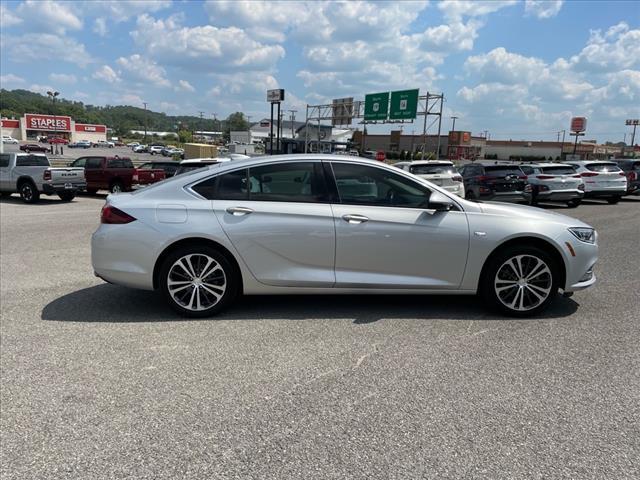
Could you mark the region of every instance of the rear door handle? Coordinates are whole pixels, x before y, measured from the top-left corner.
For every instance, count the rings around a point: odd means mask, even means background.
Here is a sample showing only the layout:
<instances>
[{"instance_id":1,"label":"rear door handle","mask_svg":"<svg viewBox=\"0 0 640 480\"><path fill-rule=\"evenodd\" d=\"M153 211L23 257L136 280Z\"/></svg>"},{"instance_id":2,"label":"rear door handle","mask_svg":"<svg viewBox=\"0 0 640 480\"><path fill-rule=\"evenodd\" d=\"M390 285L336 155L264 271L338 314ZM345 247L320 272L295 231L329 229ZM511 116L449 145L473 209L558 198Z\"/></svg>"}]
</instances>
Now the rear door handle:
<instances>
[{"instance_id":1,"label":"rear door handle","mask_svg":"<svg viewBox=\"0 0 640 480\"><path fill-rule=\"evenodd\" d=\"M236 206L238 207L230 207L226 209L227 212L231 214L236 216L240 216L252 213L253 209L246 207Z\"/></svg>"},{"instance_id":2,"label":"rear door handle","mask_svg":"<svg viewBox=\"0 0 640 480\"><path fill-rule=\"evenodd\" d=\"M369 218L365 216L356 214L346 214L341 218L351 224L358 224L366 222L370 219Z\"/></svg>"}]
</instances>

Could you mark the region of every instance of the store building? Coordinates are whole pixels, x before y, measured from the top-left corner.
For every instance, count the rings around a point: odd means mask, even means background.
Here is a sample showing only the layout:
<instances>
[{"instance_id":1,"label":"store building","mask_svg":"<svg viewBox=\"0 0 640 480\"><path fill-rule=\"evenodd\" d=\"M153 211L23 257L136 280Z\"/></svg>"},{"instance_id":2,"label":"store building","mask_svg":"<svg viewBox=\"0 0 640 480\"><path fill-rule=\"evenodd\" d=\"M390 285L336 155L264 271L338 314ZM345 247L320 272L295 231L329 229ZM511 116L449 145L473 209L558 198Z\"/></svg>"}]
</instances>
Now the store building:
<instances>
[{"instance_id":1,"label":"store building","mask_svg":"<svg viewBox=\"0 0 640 480\"><path fill-rule=\"evenodd\" d=\"M81 140L86 140L91 142L106 141L107 133L107 126L101 125L78 123L68 116L64 116L37 114L26 114L19 119L1 119L2 135L9 135L18 140L35 142L44 137L59 137L64 138L71 142L75 142Z\"/></svg>"}]
</instances>

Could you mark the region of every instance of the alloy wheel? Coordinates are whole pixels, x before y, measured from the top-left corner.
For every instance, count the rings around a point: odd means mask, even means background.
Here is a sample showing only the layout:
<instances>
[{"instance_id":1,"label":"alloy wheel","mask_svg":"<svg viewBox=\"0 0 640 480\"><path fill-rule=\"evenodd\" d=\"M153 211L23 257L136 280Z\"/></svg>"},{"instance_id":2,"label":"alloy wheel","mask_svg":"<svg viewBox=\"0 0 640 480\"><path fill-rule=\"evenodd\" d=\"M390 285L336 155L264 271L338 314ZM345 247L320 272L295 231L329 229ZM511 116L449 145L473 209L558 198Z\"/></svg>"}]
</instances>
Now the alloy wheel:
<instances>
[{"instance_id":1,"label":"alloy wheel","mask_svg":"<svg viewBox=\"0 0 640 480\"><path fill-rule=\"evenodd\" d=\"M511 310L523 312L534 309L545 301L550 295L553 283L552 272L548 265L541 259L536 256L527 254L514 256L505 261L497 271L494 282L494 287L496 295L502 304Z\"/></svg>"},{"instance_id":2,"label":"alloy wheel","mask_svg":"<svg viewBox=\"0 0 640 480\"><path fill-rule=\"evenodd\" d=\"M30 202L33 198L33 191L32 187L28 184L26 184L22 187L21 192L23 197L25 201Z\"/></svg>"},{"instance_id":3,"label":"alloy wheel","mask_svg":"<svg viewBox=\"0 0 640 480\"><path fill-rule=\"evenodd\" d=\"M206 254L189 254L178 259L170 268L167 279L168 292L173 300L183 308L193 311L201 311L209 309L214 306L222 299L227 287L227 280L224 270L216 260Z\"/></svg>"}]
</instances>

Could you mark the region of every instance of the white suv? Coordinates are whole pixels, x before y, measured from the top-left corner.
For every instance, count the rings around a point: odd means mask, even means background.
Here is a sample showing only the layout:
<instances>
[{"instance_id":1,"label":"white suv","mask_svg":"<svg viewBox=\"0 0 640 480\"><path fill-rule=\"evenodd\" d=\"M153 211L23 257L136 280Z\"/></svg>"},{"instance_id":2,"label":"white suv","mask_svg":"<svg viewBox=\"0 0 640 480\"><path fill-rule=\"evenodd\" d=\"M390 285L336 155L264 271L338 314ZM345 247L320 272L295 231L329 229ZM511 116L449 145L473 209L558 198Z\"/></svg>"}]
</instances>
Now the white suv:
<instances>
[{"instance_id":1,"label":"white suv","mask_svg":"<svg viewBox=\"0 0 640 480\"><path fill-rule=\"evenodd\" d=\"M2 143L5 144L17 144L19 143L18 140L8 135L2 135Z\"/></svg>"},{"instance_id":2,"label":"white suv","mask_svg":"<svg viewBox=\"0 0 640 480\"><path fill-rule=\"evenodd\" d=\"M400 162L395 163L394 166L402 169L443 188L452 193L457 195L462 198L465 198L465 192L463 178L456 169L453 162L444 160L422 161Z\"/></svg>"},{"instance_id":3,"label":"white suv","mask_svg":"<svg viewBox=\"0 0 640 480\"><path fill-rule=\"evenodd\" d=\"M541 163L537 164L526 164L520 165L521 170L528 176L528 182L532 188L530 204L533 205L540 201L551 201L566 202L568 206L572 208L578 206L584 196L585 186L582 178L571 165L558 163Z\"/></svg>"},{"instance_id":4,"label":"white suv","mask_svg":"<svg viewBox=\"0 0 640 480\"><path fill-rule=\"evenodd\" d=\"M593 161L568 161L566 163L574 167L577 173L580 174L585 185L585 198L602 198L607 200L611 204L615 204L619 202L622 196L626 194L627 186L627 179L625 174L615 162L607 161L591 160Z\"/></svg>"}]
</instances>

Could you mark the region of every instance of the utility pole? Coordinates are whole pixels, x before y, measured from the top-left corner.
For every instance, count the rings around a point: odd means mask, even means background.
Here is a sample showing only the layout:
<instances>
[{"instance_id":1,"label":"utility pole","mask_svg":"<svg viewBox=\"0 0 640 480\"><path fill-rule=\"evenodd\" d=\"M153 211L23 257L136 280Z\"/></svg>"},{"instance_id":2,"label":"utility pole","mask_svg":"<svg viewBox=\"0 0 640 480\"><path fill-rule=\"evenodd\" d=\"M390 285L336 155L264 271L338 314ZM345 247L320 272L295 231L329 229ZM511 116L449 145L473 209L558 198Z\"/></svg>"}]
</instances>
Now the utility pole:
<instances>
[{"instance_id":1,"label":"utility pole","mask_svg":"<svg viewBox=\"0 0 640 480\"><path fill-rule=\"evenodd\" d=\"M638 119L629 119L624 122L628 126L633 126L633 130L631 140L632 153L634 151L633 148L635 145L635 141L636 129L639 124L640 124L640 120Z\"/></svg>"},{"instance_id":2,"label":"utility pole","mask_svg":"<svg viewBox=\"0 0 640 480\"><path fill-rule=\"evenodd\" d=\"M295 136L294 129L295 113L297 113L297 110L289 110L290 114L291 130L291 137L294 138Z\"/></svg>"},{"instance_id":3,"label":"utility pole","mask_svg":"<svg viewBox=\"0 0 640 480\"><path fill-rule=\"evenodd\" d=\"M456 116L454 116L449 117L453 120L452 127L452 131L455 131L455 127L456 119L460 118Z\"/></svg>"},{"instance_id":4,"label":"utility pole","mask_svg":"<svg viewBox=\"0 0 640 480\"><path fill-rule=\"evenodd\" d=\"M144 112L144 137L143 142L146 146L147 140L147 102L143 102L145 114Z\"/></svg>"},{"instance_id":5,"label":"utility pole","mask_svg":"<svg viewBox=\"0 0 640 480\"><path fill-rule=\"evenodd\" d=\"M52 107L54 119L54 139L58 138L57 137L57 120L55 110L55 101L60 92L56 91L47 91L47 95L51 98L52 102ZM58 154L58 145L59 144L55 143L55 154ZM52 149L52 153L54 153L53 150L53 146Z\"/></svg>"},{"instance_id":6,"label":"utility pole","mask_svg":"<svg viewBox=\"0 0 640 480\"><path fill-rule=\"evenodd\" d=\"M486 141L488 134L488 130L484 130L483 133L484 131L484 137Z\"/></svg>"},{"instance_id":7,"label":"utility pole","mask_svg":"<svg viewBox=\"0 0 640 480\"><path fill-rule=\"evenodd\" d=\"M199 111L199 118L200 116L199 125L200 135L201 139L204 135L203 134L202 122L204 113L203 111Z\"/></svg>"}]
</instances>

